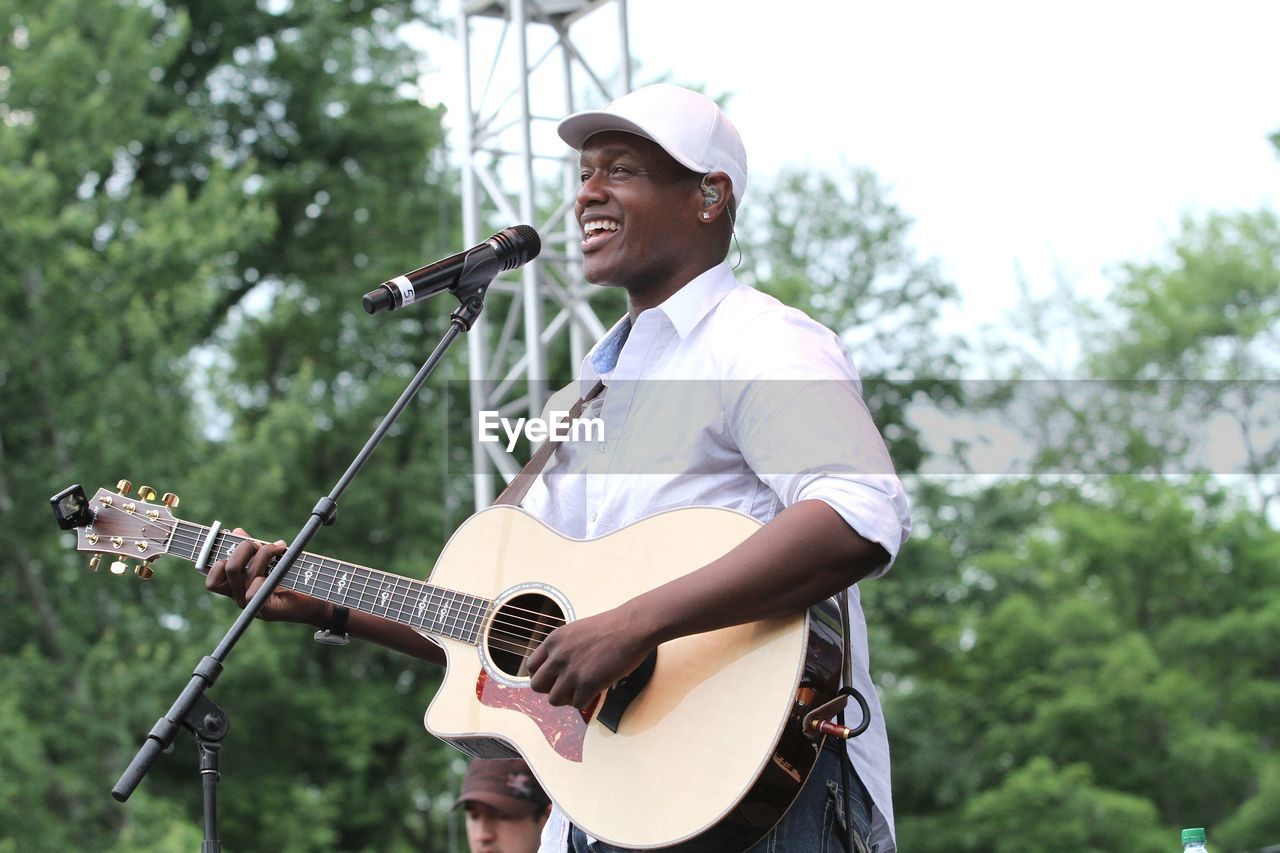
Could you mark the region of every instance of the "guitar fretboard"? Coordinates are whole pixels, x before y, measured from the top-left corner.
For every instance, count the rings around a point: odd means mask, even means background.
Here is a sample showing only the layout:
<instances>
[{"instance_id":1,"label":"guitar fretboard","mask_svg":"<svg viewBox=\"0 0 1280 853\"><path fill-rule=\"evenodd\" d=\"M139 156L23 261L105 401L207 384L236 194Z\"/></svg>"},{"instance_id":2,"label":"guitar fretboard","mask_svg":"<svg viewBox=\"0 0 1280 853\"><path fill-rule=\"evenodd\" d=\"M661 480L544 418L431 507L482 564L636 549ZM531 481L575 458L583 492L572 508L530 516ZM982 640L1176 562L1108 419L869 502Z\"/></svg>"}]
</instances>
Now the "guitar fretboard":
<instances>
[{"instance_id":1,"label":"guitar fretboard","mask_svg":"<svg viewBox=\"0 0 1280 853\"><path fill-rule=\"evenodd\" d=\"M489 600L339 560L302 552L279 585L308 596L378 616L432 634L476 645L479 630L493 603ZM178 519L169 543L168 554L194 562L204 547L211 528ZM245 538L220 530L215 537L208 563L227 558Z\"/></svg>"}]
</instances>

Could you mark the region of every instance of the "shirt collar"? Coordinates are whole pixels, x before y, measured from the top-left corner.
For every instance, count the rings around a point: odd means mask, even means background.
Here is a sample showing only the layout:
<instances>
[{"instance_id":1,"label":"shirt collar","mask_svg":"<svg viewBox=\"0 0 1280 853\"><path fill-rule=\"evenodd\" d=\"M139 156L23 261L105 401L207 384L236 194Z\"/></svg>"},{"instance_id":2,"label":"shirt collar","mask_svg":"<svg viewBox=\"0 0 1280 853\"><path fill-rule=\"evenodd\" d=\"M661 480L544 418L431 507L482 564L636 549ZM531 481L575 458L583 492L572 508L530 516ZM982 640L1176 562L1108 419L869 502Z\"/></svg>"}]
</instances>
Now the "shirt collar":
<instances>
[{"instance_id":1,"label":"shirt collar","mask_svg":"<svg viewBox=\"0 0 1280 853\"><path fill-rule=\"evenodd\" d=\"M737 284L727 260L703 272L665 300L656 309L664 313L682 339L686 337L719 303Z\"/></svg>"},{"instance_id":2,"label":"shirt collar","mask_svg":"<svg viewBox=\"0 0 1280 853\"><path fill-rule=\"evenodd\" d=\"M651 311L661 311L681 338L685 338L719 303L737 284L727 260L694 278ZM623 345L631 332L632 324L629 316L624 315L591 350L584 359L580 370L582 394L585 395L598 379L607 382L616 366Z\"/></svg>"}]
</instances>

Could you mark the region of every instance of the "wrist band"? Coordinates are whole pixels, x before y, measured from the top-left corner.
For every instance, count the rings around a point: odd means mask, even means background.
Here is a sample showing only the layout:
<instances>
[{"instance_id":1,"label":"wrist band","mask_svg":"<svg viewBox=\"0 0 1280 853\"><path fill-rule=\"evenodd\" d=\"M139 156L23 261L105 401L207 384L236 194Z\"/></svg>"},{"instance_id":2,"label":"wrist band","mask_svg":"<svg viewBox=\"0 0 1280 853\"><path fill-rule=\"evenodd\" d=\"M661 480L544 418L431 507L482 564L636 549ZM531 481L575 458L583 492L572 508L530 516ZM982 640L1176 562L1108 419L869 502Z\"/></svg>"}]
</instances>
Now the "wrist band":
<instances>
[{"instance_id":1,"label":"wrist band","mask_svg":"<svg viewBox=\"0 0 1280 853\"><path fill-rule=\"evenodd\" d=\"M342 646L349 644L350 638L347 632L347 625L350 613L347 607L335 604L329 627L316 631L312 639L321 644Z\"/></svg>"}]
</instances>

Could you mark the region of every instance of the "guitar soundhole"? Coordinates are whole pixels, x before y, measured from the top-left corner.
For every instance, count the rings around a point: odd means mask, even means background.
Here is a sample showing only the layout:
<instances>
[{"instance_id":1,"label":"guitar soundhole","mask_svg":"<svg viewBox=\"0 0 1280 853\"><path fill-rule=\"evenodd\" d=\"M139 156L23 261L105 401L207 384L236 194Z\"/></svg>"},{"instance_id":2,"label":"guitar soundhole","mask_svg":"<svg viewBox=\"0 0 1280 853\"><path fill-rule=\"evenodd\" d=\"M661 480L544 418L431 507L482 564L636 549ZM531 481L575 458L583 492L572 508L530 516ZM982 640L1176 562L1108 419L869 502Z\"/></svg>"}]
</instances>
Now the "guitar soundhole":
<instances>
[{"instance_id":1,"label":"guitar soundhole","mask_svg":"<svg viewBox=\"0 0 1280 853\"><path fill-rule=\"evenodd\" d=\"M491 623L485 641L488 658L498 670L511 677L528 677L526 659L550 632L565 622L564 611L554 599L542 593L532 592L515 596L502 604L498 609Z\"/></svg>"}]
</instances>

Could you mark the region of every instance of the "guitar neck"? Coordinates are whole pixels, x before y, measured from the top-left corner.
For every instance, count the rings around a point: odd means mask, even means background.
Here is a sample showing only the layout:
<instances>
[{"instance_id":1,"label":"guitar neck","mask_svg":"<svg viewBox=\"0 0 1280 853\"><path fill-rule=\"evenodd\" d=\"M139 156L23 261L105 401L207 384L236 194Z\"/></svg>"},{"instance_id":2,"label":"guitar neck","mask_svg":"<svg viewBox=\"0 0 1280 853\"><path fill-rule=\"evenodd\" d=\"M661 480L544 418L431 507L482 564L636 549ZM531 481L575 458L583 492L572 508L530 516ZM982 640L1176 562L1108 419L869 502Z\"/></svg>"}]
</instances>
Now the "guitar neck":
<instances>
[{"instance_id":1,"label":"guitar neck","mask_svg":"<svg viewBox=\"0 0 1280 853\"><path fill-rule=\"evenodd\" d=\"M490 600L331 558L302 552L281 581L280 586L308 596L387 619L425 633L475 645L482 624L494 604ZM168 554L194 563L205 548L211 528L177 519L168 544ZM215 536L207 562L228 558L237 546L248 538L220 529Z\"/></svg>"}]
</instances>

